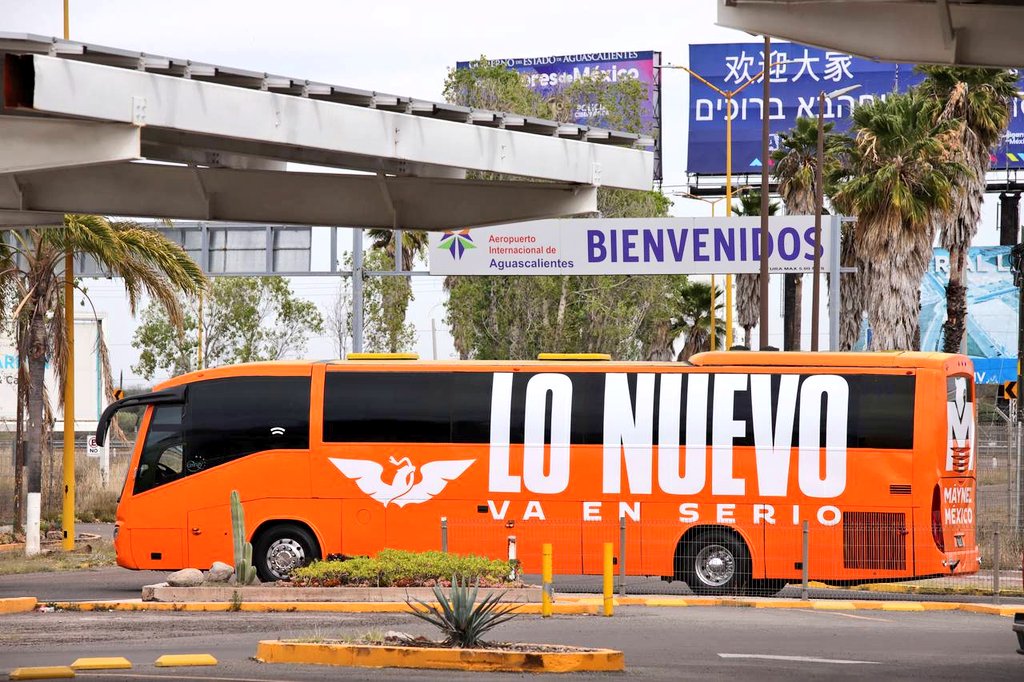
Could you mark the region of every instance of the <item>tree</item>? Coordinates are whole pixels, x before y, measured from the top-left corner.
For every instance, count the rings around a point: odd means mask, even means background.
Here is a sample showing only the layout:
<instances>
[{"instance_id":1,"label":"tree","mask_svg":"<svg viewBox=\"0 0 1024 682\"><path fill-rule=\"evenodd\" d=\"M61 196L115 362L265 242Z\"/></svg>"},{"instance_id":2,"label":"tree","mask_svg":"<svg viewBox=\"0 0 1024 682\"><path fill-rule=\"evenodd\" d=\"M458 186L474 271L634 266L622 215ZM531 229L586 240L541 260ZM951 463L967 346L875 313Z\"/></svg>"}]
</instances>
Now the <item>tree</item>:
<instances>
[{"instance_id":1,"label":"tree","mask_svg":"<svg viewBox=\"0 0 1024 682\"><path fill-rule=\"evenodd\" d=\"M955 184L966 169L956 159L956 125L949 121L936 121L934 101L913 90L903 94L891 94L885 99L860 106L853 112L852 138L848 138L843 147L844 166L835 197L836 204L844 211L853 211L858 220L853 239L856 263L865 291L868 316L873 332L872 350L915 350L919 339L919 308L920 284L931 257L936 215L950 210L954 202Z\"/></svg>"},{"instance_id":2,"label":"tree","mask_svg":"<svg viewBox=\"0 0 1024 682\"><path fill-rule=\"evenodd\" d=\"M922 93L938 102L937 120L956 122L958 151L967 170L955 193L952 210L940 217L940 244L950 252L950 274L946 290L947 318L943 327L943 351L950 353L960 353L966 322L966 271L967 251L977 231L981 206L986 186L986 174L990 167L991 151L1006 130L1010 119L1010 101L1017 97L1017 74L1013 71L1001 69L937 66L917 67L926 77L919 87Z\"/></svg>"},{"instance_id":3,"label":"tree","mask_svg":"<svg viewBox=\"0 0 1024 682\"><path fill-rule=\"evenodd\" d=\"M818 130L816 118L800 117L790 131L780 134L780 145L771 155L775 162L773 172L779 182L779 191L788 215L813 215L815 211ZM802 287L802 274L785 274L784 279L784 350L801 350ZM828 177L828 169L835 166L837 153L837 137L829 134L835 123L830 122L823 125L825 135L823 177Z\"/></svg>"},{"instance_id":4,"label":"tree","mask_svg":"<svg viewBox=\"0 0 1024 682\"><path fill-rule=\"evenodd\" d=\"M47 364L51 364L60 386L65 385L68 354L64 307L71 302L64 300L64 259L67 252L91 256L102 267L123 280L130 309L134 313L142 296L147 295L165 310L172 324L180 323L182 315L178 292L194 297L204 288L206 280L200 269L179 246L156 231L145 229L131 222L115 222L98 216L66 215L62 226L8 232L12 240L0 247L0 292L11 305L4 307L4 315L9 315L19 329L19 363L27 383L25 402L27 413L25 456L30 526L26 528L26 554L38 552L42 450L52 419L45 394L44 373ZM63 406L63 393L58 403Z\"/></svg>"},{"instance_id":5,"label":"tree","mask_svg":"<svg viewBox=\"0 0 1024 682\"><path fill-rule=\"evenodd\" d=\"M585 352L607 352L621 359L672 359L676 334L673 330L673 291L686 278L679 276L493 276L485 277L447 277L444 285L448 293L446 319L461 357L526 359L544 351ZM591 123L639 133L642 127L640 113L646 93L639 81L627 78L612 82L597 78L582 78L544 98L527 87L520 75L501 64L490 64L483 58L466 69L449 72L445 87L446 99L455 104L568 121L583 112ZM603 217L655 217L667 215L669 203L662 193L598 189L598 208Z\"/></svg>"},{"instance_id":6,"label":"tree","mask_svg":"<svg viewBox=\"0 0 1024 682\"><path fill-rule=\"evenodd\" d=\"M215 279L203 303L203 324L204 366L279 359L304 351L309 334L323 332L323 321L315 305L294 296L286 279L282 277L226 277ZM169 317L165 307L152 303L143 310L141 325L136 329L131 345L141 351L139 363L132 369L149 380L159 371L177 375L198 369L198 306L193 297L182 295L177 301L178 307L185 311L179 325Z\"/></svg>"},{"instance_id":7,"label":"tree","mask_svg":"<svg viewBox=\"0 0 1024 682\"><path fill-rule=\"evenodd\" d=\"M364 279L363 298L364 329L363 327L364 347L367 352L382 352L395 353L409 350L415 342L416 334L414 326L406 322L406 310L413 297L410 278L402 276L369 276ZM364 267L368 270L385 270L390 267L391 259L384 251L374 250L367 253L364 259Z\"/></svg>"},{"instance_id":8,"label":"tree","mask_svg":"<svg viewBox=\"0 0 1024 682\"><path fill-rule=\"evenodd\" d=\"M428 242L427 232L422 230L403 230L402 249L402 270L411 270L416 257L422 258L426 253ZM394 264L395 250L395 230L375 228L366 231L371 241L371 248L385 252L390 257L392 266Z\"/></svg>"},{"instance_id":9,"label":"tree","mask_svg":"<svg viewBox=\"0 0 1024 682\"><path fill-rule=\"evenodd\" d=\"M680 284L676 292L677 311L679 315L677 323L677 327L684 340L683 346L678 356L678 360L688 360L693 354L710 350L711 326L710 308L712 299L712 289L710 284L687 281ZM721 327L716 326L716 345L720 346L724 344L725 333ZM713 294L717 302L721 293L717 286ZM720 317L718 312L723 306L716 302L716 317Z\"/></svg>"},{"instance_id":10,"label":"tree","mask_svg":"<svg viewBox=\"0 0 1024 682\"><path fill-rule=\"evenodd\" d=\"M327 328L331 332L337 351L337 357L344 359L347 355L352 332L352 295L351 284L348 278L341 278L339 288L331 307L328 311L326 320Z\"/></svg>"},{"instance_id":11,"label":"tree","mask_svg":"<svg viewBox=\"0 0 1024 682\"><path fill-rule=\"evenodd\" d=\"M744 344L747 348L751 347L751 332L753 327L758 324L760 311L760 274L738 274L735 281L736 287L737 321L744 330ZM739 205L733 207L732 214L739 216L759 216L761 211L761 193L759 189L741 193ZM778 203L769 201L769 215L775 215L779 207Z\"/></svg>"}]
</instances>

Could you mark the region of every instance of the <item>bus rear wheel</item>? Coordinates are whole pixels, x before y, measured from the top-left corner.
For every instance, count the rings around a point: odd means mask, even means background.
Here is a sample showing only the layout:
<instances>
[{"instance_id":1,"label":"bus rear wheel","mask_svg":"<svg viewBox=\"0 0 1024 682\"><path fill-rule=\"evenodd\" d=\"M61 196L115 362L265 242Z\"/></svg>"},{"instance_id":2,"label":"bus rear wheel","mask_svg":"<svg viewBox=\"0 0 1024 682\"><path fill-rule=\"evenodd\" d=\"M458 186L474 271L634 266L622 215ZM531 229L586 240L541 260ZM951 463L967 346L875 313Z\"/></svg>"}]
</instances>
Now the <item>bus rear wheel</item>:
<instances>
[{"instance_id":1,"label":"bus rear wheel","mask_svg":"<svg viewBox=\"0 0 1024 682\"><path fill-rule=\"evenodd\" d=\"M712 529L702 533L692 540L683 544L683 555L677 558L677 565L681 565L683 578L691 590L697 595L718 595L742 593L748 586L751 573L751 562L749 553L743 540L729 531Z\"/></svg>"},{"instance_id":2,"label":"bus rear wheel","mask_svg":"<svg viewBox=\"0 0 1024 682\"><path fill-rule=\"evenodd\" d=\"M270 582L287 579L295 569L306 565L319 558L319 548L316 540L308 530L296 524L277 524L260 533L253 547L253 560L259 579L264 582Z\"/></svg>"}]
</instances>

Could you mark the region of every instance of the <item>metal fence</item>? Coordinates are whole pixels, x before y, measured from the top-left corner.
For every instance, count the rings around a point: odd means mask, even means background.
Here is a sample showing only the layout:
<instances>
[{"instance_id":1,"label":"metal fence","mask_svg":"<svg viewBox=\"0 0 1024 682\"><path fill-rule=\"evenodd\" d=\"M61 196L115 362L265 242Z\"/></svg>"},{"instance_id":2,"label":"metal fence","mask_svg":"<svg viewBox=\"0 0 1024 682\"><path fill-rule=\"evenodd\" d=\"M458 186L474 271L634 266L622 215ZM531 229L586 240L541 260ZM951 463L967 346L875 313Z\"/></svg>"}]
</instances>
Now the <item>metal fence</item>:
<instances>
[{"instance_id":1,"label":"metal fence","mask_svg":"<svg viewBox=\"0 0 1024 682\"><path fill-rule=\"evenodd\" d=\"M507 557L511 552L528 567L538 570L543 544L552 544L556 593L597 593L601 588L604 543L614 544L616 591L628 594L692 595L699 562L706 582L713 583L732 571L739 579L696 591L711 593L854 599L917 599L922 597L943 600L1024 601L1023 557L1024 533L1021 522L1021 468L1017 445L1018 428L1007 406L983 387L978 394L977 454L976 543L979 549L975 571L937 569L927 576L914 563L915 549L935 551L931 527L907 518L901 522L882 513L873 518L846 517L831 526L811 513L806 533L803 526L807 511L794 520L792 512L779 510L775 524L765 536L765 553L759 560L774 565L785 581L752 580L753 567L743 548L727 535L679 542L689 525L679 523L676 505L644 506L642 523L626 518L623 524L616 513L599 522L585 522L579 518L579 504L566 501L543 504L547 518L522 519L530 510L509 511L507 520L495 521L491 509L469 518L440 520L428 548L446 547L449 551ZM124 480L130 450L125 446L112 450L110 481L100 481L97 461L78 451L78 507L104 520L112 516L118 491ZM44 517L58 516L61 500L60 446L56 443L43 460ZM10 457L0 455L0 525L10 522L13 475ZM526 574L530 583L540 583L539 575Z\"/></svg>"}]
</instances>

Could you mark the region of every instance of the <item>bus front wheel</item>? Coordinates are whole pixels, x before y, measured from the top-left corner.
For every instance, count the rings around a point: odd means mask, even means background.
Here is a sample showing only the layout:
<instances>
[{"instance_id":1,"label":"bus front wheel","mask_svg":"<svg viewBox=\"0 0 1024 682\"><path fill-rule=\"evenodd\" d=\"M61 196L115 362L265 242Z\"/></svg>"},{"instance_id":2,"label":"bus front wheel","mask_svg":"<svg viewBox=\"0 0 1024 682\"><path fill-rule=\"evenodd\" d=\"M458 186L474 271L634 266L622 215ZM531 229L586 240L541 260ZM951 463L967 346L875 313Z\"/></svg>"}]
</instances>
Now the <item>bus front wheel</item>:
<instances>
[{"instance_id":1,"label":"bus front wheel","mask_svg":"<svg viewBox=\"0 0 1024 682\"><path fill-rule=\"evenodd\" d=\"M751 573L751 559L746 546L741 538L729 531L713 529L702 533L690 541L683 543L683 555L677 558L682 568L682 577L693 592L702 595L716 595L741 593L746 589Z\"/></svg>"},{"instance_id":2,"label":"bus front wheel","mask_svg":"<svg viewBox=\"0 0 1024 682\"><path fill-rule=\"evenodd\" d=\"M264 582L270 582L287 579L294 569L307 565L320 557L317 541L307 529L294 524L277 524L260 533L253 547L253 559L259 579Z\"/></svg>"}]
</instances>

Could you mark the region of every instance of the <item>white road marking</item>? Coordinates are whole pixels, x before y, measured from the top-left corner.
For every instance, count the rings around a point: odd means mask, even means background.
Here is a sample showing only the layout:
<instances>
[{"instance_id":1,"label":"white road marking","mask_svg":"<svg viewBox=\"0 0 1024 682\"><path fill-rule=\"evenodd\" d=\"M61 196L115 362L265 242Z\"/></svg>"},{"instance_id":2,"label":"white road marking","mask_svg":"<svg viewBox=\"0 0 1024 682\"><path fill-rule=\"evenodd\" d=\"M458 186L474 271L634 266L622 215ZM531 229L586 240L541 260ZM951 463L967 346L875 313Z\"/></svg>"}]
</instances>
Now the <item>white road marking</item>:
<instances>
[{"instance_id":1,"label":"white road marking","mask_svg":"<svg viewBox=\"0 0 1024 682\"><path fill-rule=\"evenodd\" d=\"M815 614L825 614L839 616L856 619L866 620L870 621L892 623L892 620L874 617L870 617L854 614L845 613L837 611L829 611L801 609L797 609L798 611Z\"/></svg>"},{"instance_id":2,"label":"white road marking","mask_svg":"<svg viewBox=\"0 0 1024 682\"><path fill-rule=\"evenodd\" d=\"M819 663L842 664L880 664L880 662L858 660L830 659L801 656L770 655L750 654L718 653L718 657L729 659L754 659L797 662Z\"/></svg>"}]
</instances>

